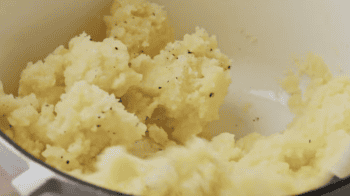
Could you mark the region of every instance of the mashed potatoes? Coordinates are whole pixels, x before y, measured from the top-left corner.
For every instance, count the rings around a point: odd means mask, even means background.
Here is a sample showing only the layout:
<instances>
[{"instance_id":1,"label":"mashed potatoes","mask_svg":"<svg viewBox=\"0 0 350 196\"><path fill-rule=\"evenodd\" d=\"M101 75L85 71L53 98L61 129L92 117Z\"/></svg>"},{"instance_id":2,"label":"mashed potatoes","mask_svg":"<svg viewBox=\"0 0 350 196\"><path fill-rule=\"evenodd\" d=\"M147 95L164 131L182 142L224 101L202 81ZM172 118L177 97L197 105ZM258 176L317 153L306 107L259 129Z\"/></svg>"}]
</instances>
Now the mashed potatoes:
<instances>
[{"instance_id":1,"label":"mashed potatoes","mask_svg":"<svg viewBox=\"0 0 350 196\"><path fill-rule=\"evenodd\" d=\"M195 33L185 35L182 41L174 41L173 31L169 25L166 14L160 6L143 1L114 1L110 16L105 17L108 37L101 42L93 42L85 32L71 40L68 48L59 47L43 61L29 64L21 75L19 97L5 94L1 85L0 92L0 110L10 126L1 129L21 147L46 163L75 177L106 188L130 194L148 195L277 195L298 194L318 187L326 183L332 176L330 171L337 172L334 168L350 140L349 132L350 128L350 81L347 77L334 78L320 57L310 54L305 63L299 65L299 75L289 72L282 85L291 96L289 106L296 117L286 130L268 137L253 133L235 142L234 134L222 133L209 141L197 136L206 124L219 118L218 111L231 84L230 71L232 61L218 49L216 38L197 26ZM300 76L307 74L312 81L303 97L299 86ZM345 177L349 173L337 173Z\"/></svg>"}]
</instances>

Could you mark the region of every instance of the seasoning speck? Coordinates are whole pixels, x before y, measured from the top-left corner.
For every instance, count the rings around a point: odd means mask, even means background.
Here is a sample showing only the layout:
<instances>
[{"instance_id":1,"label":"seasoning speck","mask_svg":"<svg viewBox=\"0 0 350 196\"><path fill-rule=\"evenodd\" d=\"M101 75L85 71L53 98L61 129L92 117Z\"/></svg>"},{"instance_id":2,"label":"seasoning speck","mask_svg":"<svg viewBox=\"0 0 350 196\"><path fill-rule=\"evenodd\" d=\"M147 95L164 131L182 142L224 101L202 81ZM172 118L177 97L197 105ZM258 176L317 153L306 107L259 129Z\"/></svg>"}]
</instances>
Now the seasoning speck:
<instances>
[{"instance_id":1,"label":"seasoning speck","mask_svg":"<svg viewBox=\"0 0 350 196\"><path fill-rule=\"evenodd\" d=\"M101 125L97 125L97 127L101 127Z\"/></svg>"},{"instance_id":2,"label":"seasoning speck","mask_svg":"<svg viewBox=\"0 0 350 196\"><path fill-rule=\"evenodd\" d=\"M68 159L66 163L69 164L69 160Z\"/></svg>"},{"instance_id":3,"label":"seasoning speck","mask_svg":"<svg viewBox=\"0 0 350 196\"><path fill-rule=\"evenodd\" d=\"M115 47L116 50L118 50L118 47Z\"/></svg>"},{"instance_id":4,"label":"seasoning speck","mask_svg":"<svg viewBox=\"0 0 350 196\"><path fill-rule=\"evenodd\" d=\"M162 87L159 87L160 90Z\"/></svg>"},{"instance_id":5,"label":"seasoning speck","mask_svg":"<svg viewBox=\"0 0 350 196\"><path fill-rule=\"evenodd\" d=\"M214 93L210 93L209 97L213 97L214 95Z\"/></svg>"}]
</instances>

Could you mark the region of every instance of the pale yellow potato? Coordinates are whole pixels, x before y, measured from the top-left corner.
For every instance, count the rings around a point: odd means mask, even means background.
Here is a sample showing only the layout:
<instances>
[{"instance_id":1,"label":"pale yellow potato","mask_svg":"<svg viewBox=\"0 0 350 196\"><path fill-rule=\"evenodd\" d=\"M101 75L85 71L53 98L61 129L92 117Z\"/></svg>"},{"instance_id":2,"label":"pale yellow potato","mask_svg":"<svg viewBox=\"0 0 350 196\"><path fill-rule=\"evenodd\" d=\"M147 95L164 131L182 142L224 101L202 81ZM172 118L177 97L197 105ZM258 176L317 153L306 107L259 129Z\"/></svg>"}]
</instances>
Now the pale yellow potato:
<instances>
[{"instance_id":1,"label":"pale yellow potato","mask_svg":"<svg viewBox=\"0 0 350 196\"><path fill-rule=\"evenodd\" d=\"M348 123L350 114L350 79L345 77L333 78L327 66L319 56L310 54L305 62L299 65L300 75L294 75L291 71L281 85L292 94L289 104L292 111L296 111L296 117L286 130L269 136L263 136L257 133L250 134L235 143L233 134L223 133L213 138L209 141L196 137L192 137L183 145L170 146L144 159L132 157L125 149L119 158L111 160L112 154L118 147L112 147L103 152L97 163L98 171L91 175L82 174L80 170L74 170L70 174L110 189L133 194L146 195L296 195L317 188L327 183L333 175L331 171L341 159L350 142ZM127 180L117 181L111 177L106 177L105 173L112 173L111 168L103 167L106 160L112 165L120 167L120 160L127 160L129 165L136 165L140 167L129 168L131 173L136 174ZM304 73L310 77L313 88L307 88L304 101L299 93L299 80ZM322 71L317 74L306 71L311 69ZM162 130L151 127L154 132ZM340 175L344 177L350 174L345 173ZM158 136L164 138L163 133ZM153 136L154 140L160 139ZM107 183L103 183L101 178Z\"/></svg>"},{"instance_id":2,"label":"pale yellow potato","mask_svg":"<svg viewBox=\"0 0 350 196\"><path fill-rule=\"evenodd\" d=\"M329 172L335 169L350 141L349 131L350 111L350 79L346 77L333 78L327 66L320 57L310 54L305 62L298 64L299 76L290 70L281 85L291 96L288 103L291 111L297 116L284 131L266 137L254 132L235 142L234 134L224 133L208 140L196 136L207 123L218 119L218 110L223 101L231 82L230 69L232 61L219 51L215 35L210 37L205 30L197 27L195 33L185 35L183 41L175 41L166 14L159 5L137 0L114 1L110 16L105 18L108 27L107 38L101 42L93 42L85 32L70 41L67 49L60 46L44 60L29 64L21 75L19 97L5 94L0 82L0 110L2 115L1 130L24 149L48 164L78 178L109 189L132 194L145 195L292 195L314 189L326 183L333 175ZM303 98L299 84L303 73L312 79ZM344 170L343 177L350 175Z\"/></svg>"},{"instance_id":3,"label":"pale yellow potato","mask_svg":"<svg viewBox=\"0 0 350 196\"><path fill-rule=\"evenodd\" d=\"M158 54L160 50L164 48L168 43L174 41L174 34L172 29L169 25L166 13L162 8L162 6L143 0L114 0L111 10L111 15L104 17L107 27L107 37L111 37L120 40L128 47L128 51L131 57L133 58L143 53L151 56L152 57Z\"/></svg>"},{"instance_id":4,"label":"pale yellow potato","mask_svg":"<svg viewBox=\"0 0 350 196\"><path fill-rule=\"evenodd\" d=\"M231 61L217 49L217 42L215 36L209 37L205 30L197 28L195 34L185 36L183 41L169 42L173 41L172 29L168 25L166 14L160 6L143 1L115 1L110 18L106 16L106 21L125 19L135 19L136 23L111 27L113 35L114 28L124 28L125 37L116 38L110 36L101 42L95 42L84 32L70 40L67 48L60 46L51 54L42 61L34 63L30 62L21 75L18 99L1 91L0 103L4 103L0 108L6 118L8 124L12 125L11 129L3 128L21 147L52 166L65 171L80 169L84 172L94 172L96 156L109 146L125 146L129 153L142 158L152 156L155 152L186 141L202 131L202 126L211 121L218 119L218 110L227 92L227 87L231 81L228 68ZM130 52L140 47L145 50L144 54L130 57ZM148 29L135 32L135 27ZM171 81L167 82L164 77L168 77Z\"/></svg>"},{"instance_id":5,"label":"pale yellow potato","mask_svg":"<svg viewBox=\"0 0 350 196\"><path fill-rule=\"evenodd\" d=\"M191 35L188 34L184 36L184 40L168 44L165 49L152 59L148 56L143 54L131 60L131 67L144 76L140 84L134 87L123 96L121 100L126 100L127 104L126 106L127 110L135 114L146 123L153 123L165 130L171 138L178 142L183 143L192 136L202 132L202 129L208 122L219 119L218 113L218 109L222 103L227 93L228 87L231 82L230 71L231 60L221 53L217 46L216 36L210 37L204 29L196 28L196 32Z\"/></svg>"}]
</instances>

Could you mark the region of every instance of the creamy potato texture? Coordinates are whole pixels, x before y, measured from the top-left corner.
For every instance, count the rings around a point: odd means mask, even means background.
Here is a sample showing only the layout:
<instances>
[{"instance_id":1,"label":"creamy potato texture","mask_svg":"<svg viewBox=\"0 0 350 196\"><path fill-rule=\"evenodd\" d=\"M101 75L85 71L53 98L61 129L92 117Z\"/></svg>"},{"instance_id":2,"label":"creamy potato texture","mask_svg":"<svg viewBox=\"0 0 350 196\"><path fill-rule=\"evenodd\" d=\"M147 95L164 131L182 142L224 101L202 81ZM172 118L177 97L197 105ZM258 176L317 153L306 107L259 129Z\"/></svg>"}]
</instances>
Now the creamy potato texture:
<instances>
[{"instance_id":1,"label":"creamy potato texture","mask_svg":"<svg viewBox=\"0 0 350 196\"><path fill-rule=\"evenodd\" d=\"M211 36L203 29L196 27L195 33L185 35L182 41L176 41L166 15L161 6L144 1L114 1L110 16L106 16L107 38L100 42L94 42L85 32L70 40L68 48L60 46L41 62L29 63L21 75L19 96L7 95L0 87L0 109L4 119L11 126L0 129L24 149L48 164L78 178L103 187L125 193L141 195L286 195L302 193L327 183L337 162L341 160L342 153L350 141L349 131L350 105L350 80L346 77L334 78L320 56L310 54L304 63L298 64L299 74L289 71L281 85L290 94L289 107L296 116L284 131L267 137L254 132L235 142L234 134L223 133L209 140L197 136L209 122L219 119L218 112L231 82L230 72L232 61L219 51L216 36ZM303 99L299 83L305 73L311 80Z\"/></svg>"}]
</instances>

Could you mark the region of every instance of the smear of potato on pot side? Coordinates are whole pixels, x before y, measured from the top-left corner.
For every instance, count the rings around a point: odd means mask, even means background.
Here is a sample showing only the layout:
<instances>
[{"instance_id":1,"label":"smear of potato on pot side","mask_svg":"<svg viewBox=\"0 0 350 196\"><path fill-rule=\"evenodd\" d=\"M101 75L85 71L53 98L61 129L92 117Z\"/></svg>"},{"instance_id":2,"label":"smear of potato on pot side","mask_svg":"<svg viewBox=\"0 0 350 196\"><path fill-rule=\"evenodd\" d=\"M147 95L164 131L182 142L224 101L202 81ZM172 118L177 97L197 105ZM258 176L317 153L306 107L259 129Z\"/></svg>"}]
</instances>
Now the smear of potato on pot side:
<instances>
[{"instance_id":1,"label":"smear of potato on pot side","mask_svg":"<svg viewBox=\"0 0 350 196\"><path fill-rule=\"evenodd\" d=\"M329 170L341 157L342 150L350 141L349 131L350 105L350 80L346 77L333 78L327 66L319 56L310 54L304 63L299 64L299 75L289 71L281 85L290 94L289 107L296 117L285 131L266 137L254 132L235 142L234 134L222 133L209 141L197 136L208 122L219 119L218 110L226 95L231 82L230 71L232 61L219 51L215 35L210 37L205 30L197 27L195 33L185 35L182 41L174 41L173 31L169 25L165 11L158 5L144 1L114 1L110 16L105 17L108 37L102 42L94 42L86 32L72 39L67 50L62 45L42 61L28 64L21 77L18 97L5 94L1 84L0 101L0 110L11 126L0 129L24 149L48 164L78 178L106 188L125 193L140 195L288 195L301 193L318 187L328 182L331 177ZM302 74L309 76L311 80L303 99L299 83Z\"/></svg>"}]
</instances>

